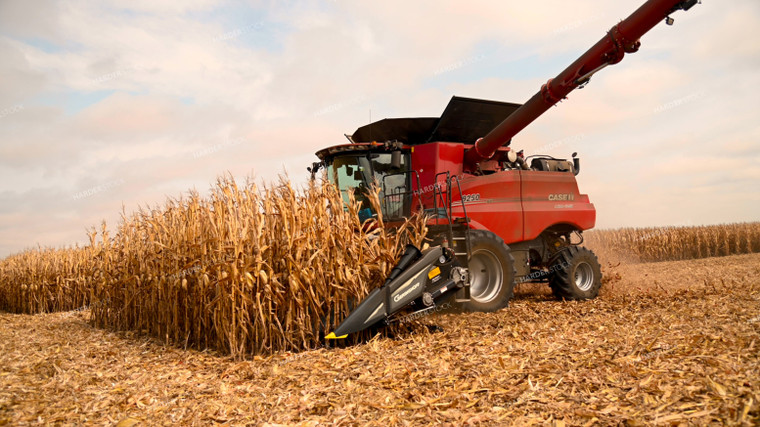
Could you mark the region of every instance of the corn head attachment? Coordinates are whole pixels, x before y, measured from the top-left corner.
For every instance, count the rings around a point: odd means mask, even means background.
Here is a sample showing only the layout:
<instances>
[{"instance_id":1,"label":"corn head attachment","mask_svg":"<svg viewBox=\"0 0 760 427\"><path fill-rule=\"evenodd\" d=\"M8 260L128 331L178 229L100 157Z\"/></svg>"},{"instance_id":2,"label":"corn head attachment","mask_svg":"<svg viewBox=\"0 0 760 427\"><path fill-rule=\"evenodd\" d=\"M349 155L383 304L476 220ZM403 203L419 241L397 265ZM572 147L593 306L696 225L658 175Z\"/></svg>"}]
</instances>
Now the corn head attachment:
<instances>
[{"instance_id":1,"label":"corn head attachment","mask_svg":"<svg viewBox=\"0 0 760 427\"><path fill-rule=\"evenodd\" d=\"M469 277L467 269L461 267L451 249L439 246L422 251L412 245L408 245L401 259L382 286L373 290L341 324L331 333L325 339L341 339L352 333L356 333L374 326L388 325L403 319L404 315L413 317L440 307L459 292L462 299L469 300Z\"/></svg>"}]
</instances>

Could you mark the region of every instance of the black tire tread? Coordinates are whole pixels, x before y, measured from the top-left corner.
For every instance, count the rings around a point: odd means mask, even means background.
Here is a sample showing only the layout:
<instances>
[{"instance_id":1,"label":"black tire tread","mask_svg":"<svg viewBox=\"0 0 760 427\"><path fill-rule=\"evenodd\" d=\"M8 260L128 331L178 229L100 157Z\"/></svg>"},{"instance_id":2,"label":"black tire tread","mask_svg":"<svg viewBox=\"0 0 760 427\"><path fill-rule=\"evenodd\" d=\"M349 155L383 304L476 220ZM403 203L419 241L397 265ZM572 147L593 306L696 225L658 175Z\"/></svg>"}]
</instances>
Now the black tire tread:
<instances>
[{"instance_id":1,"label":"black tire tread","mask_svg":"<svg viewBox=\"0 0 760 427\"><path fill-rule=\"evenodd\" d=\"M553 265L553 267L557 265L570 267L553 268L554 272L550 281L550 286L554 295L559 299L572 300L585 300L595 298L598 294L601 287L601 268L597 257L594 252L584 247L574 246L568 246L562 253L559 258ZM576 287L574 278L575 264L579 260L584 260L590 263L597 279L590 290L584 293Z\"/></svg>"}]
</instances>

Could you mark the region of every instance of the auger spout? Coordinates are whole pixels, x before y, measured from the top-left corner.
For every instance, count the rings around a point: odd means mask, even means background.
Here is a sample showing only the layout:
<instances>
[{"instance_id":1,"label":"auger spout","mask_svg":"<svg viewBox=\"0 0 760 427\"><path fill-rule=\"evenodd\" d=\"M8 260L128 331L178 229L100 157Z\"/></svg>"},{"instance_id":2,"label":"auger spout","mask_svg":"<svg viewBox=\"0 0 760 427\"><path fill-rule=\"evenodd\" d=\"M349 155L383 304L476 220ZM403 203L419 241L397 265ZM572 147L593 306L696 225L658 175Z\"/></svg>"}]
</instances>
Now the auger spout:
<instances>
[{"instance_id":1,"label":"auger spout","mask_svg":"<svg viewBox=\"0 0 760 427\"><path fill-rule=\"evenodd\" d=\"M640 38L663 20L669 25L674 22L669 15L678 10L688 10L700 0L649 0L626 19L617 24L598 42L556 77L550 80L535 94L517 110L509 116L486 135L476 141L474 145L465 152L464 159L465 167L471 171L476 170L476 164L492 157L499 147L509 144L514 136L553 106L563 99L573 90L586 84L594 74L607 66L620 62L626 53L635 53L640 47Z\"/></svg>"}]
</instances>

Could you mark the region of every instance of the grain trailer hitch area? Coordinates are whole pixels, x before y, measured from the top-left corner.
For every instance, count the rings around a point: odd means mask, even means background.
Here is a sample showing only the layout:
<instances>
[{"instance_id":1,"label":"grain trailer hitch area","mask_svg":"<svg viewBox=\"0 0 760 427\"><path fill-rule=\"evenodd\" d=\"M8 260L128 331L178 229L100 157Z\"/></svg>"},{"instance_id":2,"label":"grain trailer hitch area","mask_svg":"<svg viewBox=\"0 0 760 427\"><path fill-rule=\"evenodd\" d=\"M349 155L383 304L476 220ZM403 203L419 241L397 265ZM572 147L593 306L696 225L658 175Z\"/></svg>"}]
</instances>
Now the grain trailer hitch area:
<instances>
[{"instance_id":1,"label":"grain trailer hitch area","mask_svg":"<svg viewBox=\"0 0 760 427\"><path fill-rule=\"evenodd\" d=\"M343 322L332 332L325 337L329 339L341 339L352 333L356 333L376 325L387 325L399 320L399 313L408 312L410 316L434 310L443 304L461 290L463 295L468 296L469 279L468 270L460 266L451 249L437 246L421 251L413 245L407 245L403 255L382 286L373 290Z\"/></svg>"}]
</instances>

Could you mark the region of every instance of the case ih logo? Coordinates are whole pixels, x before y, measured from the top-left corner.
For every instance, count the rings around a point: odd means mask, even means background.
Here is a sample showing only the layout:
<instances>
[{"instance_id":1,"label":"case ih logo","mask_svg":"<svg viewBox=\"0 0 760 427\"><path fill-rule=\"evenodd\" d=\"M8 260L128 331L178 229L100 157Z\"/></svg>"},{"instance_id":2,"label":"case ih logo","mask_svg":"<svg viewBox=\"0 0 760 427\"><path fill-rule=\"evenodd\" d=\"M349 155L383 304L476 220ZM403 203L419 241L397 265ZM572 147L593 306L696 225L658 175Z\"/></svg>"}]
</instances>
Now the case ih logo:
<instances>
[{"instance_id":1,"label":"case ih logo","mask_svg":"<svg viewBox=\"0 0 760 427\"><path fill-rule=\"evenodd\" d=\"M548 196L548 200L553 201L570 201L574 200L574 195L572 194L551 194Z\"/></svg>"}]
</instances>

